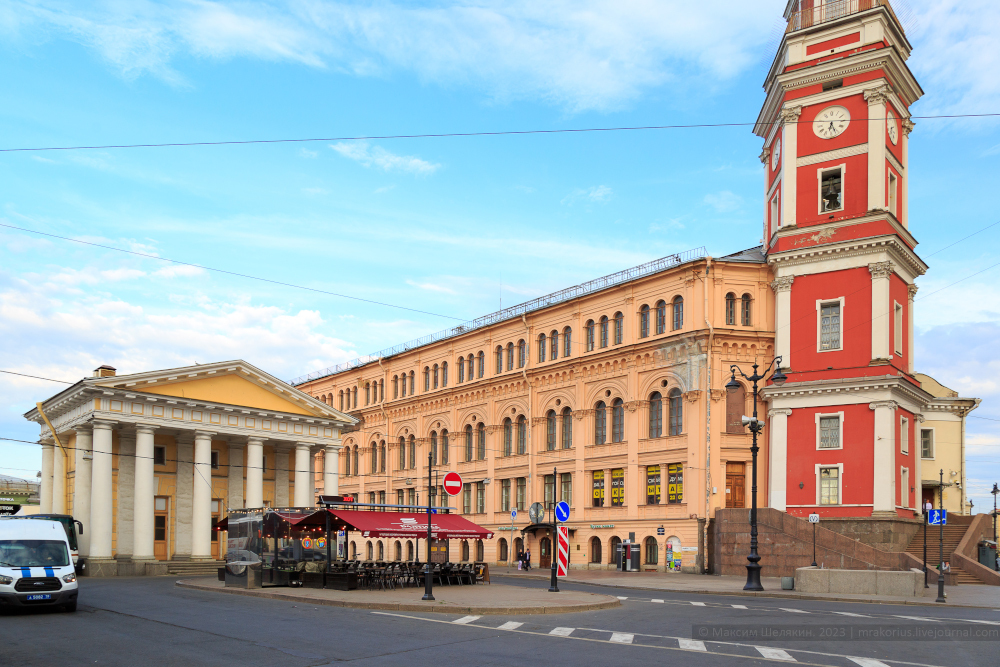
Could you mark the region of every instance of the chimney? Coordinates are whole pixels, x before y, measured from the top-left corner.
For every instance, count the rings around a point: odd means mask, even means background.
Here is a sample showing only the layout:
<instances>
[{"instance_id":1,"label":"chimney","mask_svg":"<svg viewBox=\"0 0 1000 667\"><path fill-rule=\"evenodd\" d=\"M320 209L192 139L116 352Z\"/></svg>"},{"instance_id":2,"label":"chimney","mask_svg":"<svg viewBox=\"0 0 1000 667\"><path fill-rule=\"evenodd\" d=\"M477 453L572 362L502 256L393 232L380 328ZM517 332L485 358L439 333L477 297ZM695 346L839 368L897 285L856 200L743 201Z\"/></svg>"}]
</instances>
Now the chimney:
<instances>
[{"instance_id":1,"label":"chimney","mask_svg":"<svg viewBox=\"0 0 1000 667\"><path fill-rule=\"evenodd\" d=\"M114 367L105 364L97 368L93 373L93 377L111 377L116 376L116 370Z\"/></svg>"}]
</instances>

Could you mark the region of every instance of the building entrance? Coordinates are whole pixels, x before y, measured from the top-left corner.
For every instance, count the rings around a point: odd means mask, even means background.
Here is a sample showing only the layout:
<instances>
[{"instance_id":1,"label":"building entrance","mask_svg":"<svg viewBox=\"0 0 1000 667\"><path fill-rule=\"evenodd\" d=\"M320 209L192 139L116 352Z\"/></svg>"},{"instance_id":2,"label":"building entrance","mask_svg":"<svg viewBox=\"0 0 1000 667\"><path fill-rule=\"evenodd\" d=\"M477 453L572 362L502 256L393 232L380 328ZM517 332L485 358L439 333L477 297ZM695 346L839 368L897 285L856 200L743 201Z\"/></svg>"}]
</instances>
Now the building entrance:
<instances>
[{"instance_id":1,"label":"building entrance","mask_svg":"<svg viewBox=\"0 0 1000 667\"><path fill-rule=\"evenodd\" d=\"M168 539L169 511L168 498L164 497L156 497L154 500L154 556L156 560L169 560Z\"/></svg>"},{"instance_id":2,"label":"building entrance","mask_svg":"<svg viewBox=\"0 0 1000 667\"><path fill-rule=\"evenodd\" d=\"M726 508L745 508L745 462L727 462L726 467Z\"/></svg>"}]
</instances>

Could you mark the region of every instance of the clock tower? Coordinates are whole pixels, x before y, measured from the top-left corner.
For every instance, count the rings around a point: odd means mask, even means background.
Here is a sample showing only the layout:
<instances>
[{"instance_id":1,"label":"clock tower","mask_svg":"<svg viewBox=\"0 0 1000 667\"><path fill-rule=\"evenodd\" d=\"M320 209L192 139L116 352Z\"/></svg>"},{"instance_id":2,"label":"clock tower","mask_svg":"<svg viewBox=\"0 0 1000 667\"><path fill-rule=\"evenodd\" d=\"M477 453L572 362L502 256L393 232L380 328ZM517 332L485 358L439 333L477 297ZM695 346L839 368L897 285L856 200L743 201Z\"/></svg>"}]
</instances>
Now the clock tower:
<instances>
[{"instance_id":1,"label":"clock tower","mask_svg":"<svg viewBox=\"0 0 1000 667\"><path fill-rule=\"evenodd\" d=\"M790 0L785 11L788 26L765 82L766 99L754 131L765 141L761 158L765 165L764 251L775 276L775 347L789 380L781 387L771 386L762 392L769 405L768 498L770 506L797 515L912 517L920 513L919 447L914 445L922 408L930 398L913 376L913 281L928 268L915 252L916 241L908 227L908 138L913 127L909 108L923 93L906 63L911 47L888 0Z\"/></svg>"}]
</instances>

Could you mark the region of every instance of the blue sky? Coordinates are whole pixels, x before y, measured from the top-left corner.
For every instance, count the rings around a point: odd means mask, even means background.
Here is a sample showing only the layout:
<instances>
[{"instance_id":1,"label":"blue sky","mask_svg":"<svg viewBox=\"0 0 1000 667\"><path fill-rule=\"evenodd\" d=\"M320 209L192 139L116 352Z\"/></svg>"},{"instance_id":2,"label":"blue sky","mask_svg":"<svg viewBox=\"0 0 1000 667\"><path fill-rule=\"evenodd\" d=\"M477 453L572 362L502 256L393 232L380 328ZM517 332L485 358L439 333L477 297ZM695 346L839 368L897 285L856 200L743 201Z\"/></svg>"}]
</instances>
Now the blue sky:
<instances>
[{"instance_id":1,"label":"blue sky","mask_svg":"<svg viewBox=\"0 0 1000 667\"><path fill-rule=\"evenodd\" d=\"M754 246L760 239L763 181L759 140L744 128L0 154L0 222L436 313L431 316L217 274L0 228L0 369L73 380L105 362L127 372L240 357L286 379L434 331L511 304L677 251L704 245L715 256ZM761 85L781 27L781 0L722 3L659 2L349 3L322 2L8 2L0 4L1 147L119 144L754 121L764 97ZM918 281L918 368L965 394L985 399L975 415L999 420L1000 269L993 269L931 296L926 295L996 263L1000 226L930 256L1000 218L994 203L1000 151L1000 123L992 120L927 120L911 134L910 226L932 270ZM910 64L928 94L913 109L917 115L1000 112L1000 11L994 2L897 2L915 50ZM969 419L969 483L977 508L993 500L985 493L1000 476L1000 421ZM0 435L33 440L38 432L20 414L59 388L49 383L0 375ZM37 447L0 443L0 473L31 476L41 463Z\"/></svg>"}]
</instances>

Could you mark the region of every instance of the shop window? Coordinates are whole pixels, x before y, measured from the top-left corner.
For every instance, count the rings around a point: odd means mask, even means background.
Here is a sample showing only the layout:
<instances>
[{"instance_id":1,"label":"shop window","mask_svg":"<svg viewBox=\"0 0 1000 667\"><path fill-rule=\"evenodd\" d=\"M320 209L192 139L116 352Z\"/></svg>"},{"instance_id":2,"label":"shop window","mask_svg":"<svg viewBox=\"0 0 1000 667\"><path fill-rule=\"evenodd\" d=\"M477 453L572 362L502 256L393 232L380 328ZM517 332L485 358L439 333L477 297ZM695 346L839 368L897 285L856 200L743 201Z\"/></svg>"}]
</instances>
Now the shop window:
<instances>
[{"instance_id":1,"label":"shop window","mask_svg":"<svg viewBox=\"0 0 1000 667\"><path fill-rule=\"evenodd\" d=\"M611 507L621 507L625 505L625 480L624 469L613 469L611 472Z\"/></svg>"},{"instance_id":2,"label":"shop window","mask_svg":"<svg viewBox=\"0 0 1000 667\"><path fill-rule=\"evenodd\" d=\"M645 561L647 565L656 565L658 562L658 543L654 537L647 537L644 543Z\"/></svg>"},{"instance_id":3,"label":"shop window","mask_svg":"<svg viewBox=\"0 0 1000 667\"><path fill-rule=\"evenodd\" d=\"M601 470L592 472L592 507L603 507L605 500L605 471Z\"/></svg>"},{"instance_id":4,"label":"shop window","mask_svg":"<svg viewBox=\"0 0 1000 667\"><path fill-rule=\"evenodd\" d=\"M667 500L668 504L678 504L683 502L683 464L671 464L667 466L668 486Z\"/></svg>"},{"instance_id":5,"label":"shop window","mask_svg":"<svg viewBox=\"0 0 1000 667\"><path fill-rule=\"evenodd\" d=\"M661 485L661 470L659 465L654 465L646 467L646 504L651 505L656 505L660 503Z\"/></svg>"}]
</instances>

